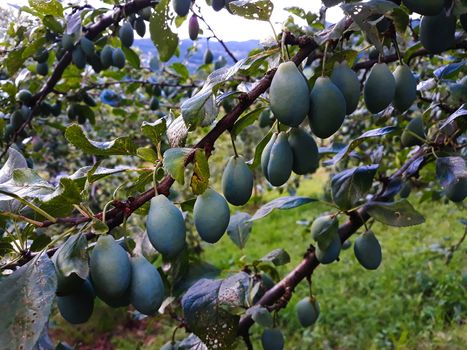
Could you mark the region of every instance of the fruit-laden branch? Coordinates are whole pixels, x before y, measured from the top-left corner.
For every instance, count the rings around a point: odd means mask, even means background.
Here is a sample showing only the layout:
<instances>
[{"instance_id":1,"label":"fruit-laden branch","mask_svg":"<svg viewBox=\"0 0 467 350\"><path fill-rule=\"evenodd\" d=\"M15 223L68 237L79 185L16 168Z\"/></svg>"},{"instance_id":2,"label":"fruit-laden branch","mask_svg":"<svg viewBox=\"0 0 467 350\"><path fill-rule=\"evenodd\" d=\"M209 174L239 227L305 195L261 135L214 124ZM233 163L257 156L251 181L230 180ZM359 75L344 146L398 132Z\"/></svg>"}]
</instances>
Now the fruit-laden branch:
<instances>
[{"instance_id":1,"label":"fruit-laden branch","mask_svg":"<svg viewBox=\"0 0 467 350\"><path fill-rule=\"evenodd\" d=\"M374 60L370 60L357 63L352 67L354 70L369 69L375 64L378 63L378 59ZM421 48L411 54L409 60L405 63L409 64L411 60L417 57L428 56L433 54L424 48ZM461 49L466 50L467 48L467 40L458 41L454 46L445 51L453 50L457 50ZM382 57L381 62L388 63L394 62L399 60L397 54L393 54Z\"/></svg>"},{"instance_id":2,"label":"fruit-laden branch","mask_svg":"<svg viewBox=\"0 0 467 350\"><path fill-rule=\"evenodd\" d=\"M313 246L310 246L301 262L280 281L276 285L266 292L256 304L270 308L277 304L280 308L286 306L295 288L300 282L306 278L311 278L312 273L320 264L315 255L315 250ZM403 166L389 177L378 194L374 195L371 200L385 202L390 201L394 194L388 185L400 179L404 176L410 177L417 173L420 168L427 164L432 155L430 149L424 148L420 148ZM352 235L370 219L367 209L365 206L355 211L348 213L349 219L339 227L338 232L342 243ZM249 315L242 318L239 325L238 334L246 340L249 336L249 329L254 323L253 319ZM414 172L411 167L414 163L419 165Z\"/></svg>"},{"instance_id":3,"label":"fruit-laden branch","mask_svg":"<svg viewBox=\"0 0 467 350\"><path fill-rule=\"evenodd\" d=\"M186 164L192 162L196 148L204 148L209 155L212 151L216 140L223 132L232 128L235 122L246 109L263 93L268 89L270 85L275 72L275 68L266 74L249 93L242 94L239 98L239 102L234 109L223 117L210 132L193 147L193 150L186 160ZM105 214L107 226L111 229L118 226L136 210L151 199L156 194L152 188L133 198L129 198L124 201L114 201L114 207ZM296 37L290 33L285 32L285 43L289 45L297 45L301 48L292 59L297 65L304 61L319 45L311 38L306 36ZM77 225L91 221L94 218L102 221L103 213L101 212L92 217L88 217L84 216L59 218L54 222L46 220L41 223L40 227L47 227L54 224ZM168 195L169 191L175 180L171 176L166 176L157 186L158 193ZM3 269L8 268L13 268L23 265L34 257L37 253L25 252L23 258L13 264L4 265ZM369 61L362 62L363 66L372 66L378 62L370 59ZM56 248L46 251L50 257L55 252ZM94 234L88 233L86 238L90 239L94 238ZM350 19L345 27L349 27L351 23ZM312 57L321 57L318 53ZM354 67L354 69L360 69L360 67Z\"/></svg>"},{"instance_id":4,"label":"fruit-laden branch","mask_svg":"<svg viewBox=\"0 0 467 350\"><path fill-rule=\"evenodd\" d=\"M32 120L41 103L50 92L52 92L55 86L61 78L63 73L72 60L72 51L67 51L59 61L52 74L40 91L33 96L33 108L28 118L13 134L10 141L6 145L0 157L0 161L5 156L9 148L16 140L18 136ZM118 22L123 18L132 14L134 14L146 7L156 5L159 1L151 0L134 0L123 5L117 7L97 22L88 26L83 28L86 37L91 40L95 39L98 35L113 24Z\"/></svg>"},{"instance_id":5,"label":"fruit-laden branch","mask_svg":"<svg viewBox=\"0 0 467 350\"><path fill-rule=\"evenodd\" d=\"M200 140L197 144L192 147L192 151L187 158L185 164L192 162L196 149L200 148L205 150L208 156L213 151L215 142L226 130L230 130L236 121L248 107L252 105L256 99L268 89L275 73L276 69L272 69L262 78L250 92L240 95L239 102L232 111L227 114L217 123L213 129ZM105 216L107 226L111 229L118 226L136 210L155 196L153 187L145 192L133 198L129 198L125 201L113 201L114 208L108 211ZM301 48L291 60L298 65L308 57L318 46L314 40L307 36L296 37L287 32L285 42L290 45L297 45ZM81 216L75 217L57 218L55 222L47 220L42 222L39 227L47 227L54 224L79 225L90 221L94 218L102 221L103 213L101 212L92 217ZM175 180L171 176L167 175L157 186L158 193L168 195L169 191ZM27 251L23 253L23 257L17 262L3 266L2 269L12 269L23 265L38 254ZM57 248L52 248L47 251L48 256L52 256ZM87 233L86 238L91 239L96 236L91 233Z\"/></svg>"}]
</instances>

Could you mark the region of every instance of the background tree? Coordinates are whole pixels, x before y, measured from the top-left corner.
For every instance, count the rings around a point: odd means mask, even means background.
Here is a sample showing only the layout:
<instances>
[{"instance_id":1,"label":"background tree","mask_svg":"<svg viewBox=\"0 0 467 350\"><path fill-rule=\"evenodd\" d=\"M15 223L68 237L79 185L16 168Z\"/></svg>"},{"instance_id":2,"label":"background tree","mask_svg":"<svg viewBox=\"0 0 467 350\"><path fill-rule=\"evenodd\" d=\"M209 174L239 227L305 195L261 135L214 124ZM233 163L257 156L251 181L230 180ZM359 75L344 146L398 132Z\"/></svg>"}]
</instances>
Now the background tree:
<instances>
[{"instance_id":1,"label":"background tree","mask_svg":"<svg viewBox=\"0 0 467 350\"><path fill-rule=\"evenodd\" d=\"M282 32L246 57L237 57L213 31L195 3L188 0L134 0L105 9L33 0L20 10L29 14L2 26L2 52L0 96L3 168L0 173L0 213L2 218L0 299L5 307L0 322L0 338L7 349L48 347L47 324L55 300L60 315L71 324L84 324L92 315L96 297L112 308L131 308L139 318L159 312L175 321L175 330L163 349L231 349L241 345L253 349L251 334L260 333L263 349L284 349L278 311L287 307L299 283L306 279L310 287L294 308L301 326L310 327L318 321L321 307L312 289L312 274L318 266L337 262L351 235L358 233L353 248L356 259L367 270L376 270L384 259L374 223L403 228L421 224L426 220L407 199L412 190L421 192L421 201L447 199L461 211L467 192L465 158L465 19L467 7L461 0L433 2L372 0L367 2L324 1L319 17L304 7L287 9L308 23L299 27L292 16L285 19ZM218 270L201 257L208 244L216 244L226 232L236 245L243 249L253 225L277 209L290 209L322 202L328 209L305 224L307 247L290 253L279 247L260 259L243 258L236 261L232 272L216 279ZM209 46L199 67L190 71L184 63L168 61L179 52L179 39L173 28L189 19L190 38L196 40L201 29L212 34L208 39L218 40L233 64L227 65L226 58L213 59ZM213 9L252 20L269 21L274 5L270 0L212 1ZM316 170L328 174L323 199L296 195L297 190ZM148 29L159 54L146 58L134 47L135 33L142 37ZM326 8L340 4L346 16L333 26L326 26ZM291 262L289 253L304 258L284 276L277 267ZM263 200L273 186L288 194L267 202ZM461 245L465 235L451 247L448 260ZM183 341L177 330L182 327L188 332ZM196 46L187 51L187 62L196 50Z\"/></svg>"}]
</instances>

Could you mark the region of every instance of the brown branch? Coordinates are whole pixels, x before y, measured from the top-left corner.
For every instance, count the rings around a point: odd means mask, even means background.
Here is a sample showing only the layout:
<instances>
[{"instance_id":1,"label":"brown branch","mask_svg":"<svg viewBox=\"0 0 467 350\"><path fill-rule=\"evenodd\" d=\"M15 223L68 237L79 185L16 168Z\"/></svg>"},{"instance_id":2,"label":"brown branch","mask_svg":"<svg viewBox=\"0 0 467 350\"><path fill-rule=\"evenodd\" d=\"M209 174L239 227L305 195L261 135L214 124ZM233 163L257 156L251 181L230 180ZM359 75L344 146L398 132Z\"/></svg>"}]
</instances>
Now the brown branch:
<instances>
[{"instance_id":1,"label":"brown branch","mask_svg":"<svg viewBox=\"0 0 467 350\"><path fill-rule=\"evenodd\" d=\"M40 91L33 96L33 107L28 119L14 132L10 140L6 145L0 156L0 161L5 156L9 148L16 140L18 136L31 122L41 103L50 92L52 92L55 86L61 78L63 73L72 60L72 55L71 51L66 52L58 63L49 79ZM82 29L86 33L86 37L91 40L95 39L98 35L113 24L118 22L124 17L136 13L143 8L157 4L157 1L153 0L134 0L123 5L117 7L97 22Z\"/></svg>"},{"instance_id":2,"label":"brown branch","mask_svg":"<svg viewBox=\"0 0 467 350\"><path fill-rule=\"evenodd\" d=\"M357 63L352 67L354 70L369 69L375 64L379 62L377 60L369 60ZM412 59L417 57L433 55L433 54L427 51L427 50L423 48L413 53L410 57L409 62L405 62L408 64ZM398 57L397 54L393 54L382 57L381 62L388 63L398 61ZM455 46L445 51L451 50L467 49L467 40L456 42Z\"/></svg>"},{"instance_id":3,"label":"brown branch","mask_svg":"<svg viewBox=\"0 0 467 350\"><path fill-rule=\"evenodd\" d=\"M114 85L125 84L134 84L132 83L143 85L150 85L162 87L176 87L182 89L190 89L201 88L202 86L194 83L190 84L183 84L164 82L153 82L149 80L145 80L131 79L133 80L113 81L101 83L93 83L86 86L80 88L80 90L88 90L99 89Z\"/></svg>"},{"instance_id":4,"label":"brown branch","mask_svg":"<svg viewBox=\"0 0 467 350\"><path fill-rule=\"evenodd\" d=\"M248 107L252 105L256 99L268 89L275 73L276 69L272 69L262 78L250 92L240 95L239 102L233 110L220 119L211 131L207 134L196 144L192 148L192 152L187 156L186 164L192 162L196 149L204 149L209 157L214 148L214 144L219 137L227 130L231 129L236 121ZM155 193L153 187L145 192L135 197L131 197L124 201L118 201L113 203L114 207L106 213L106 225L111 229L123 223L124 219L129 217L133 212L154 197ZM309 37L296 37L289 33L286 33L286 42L291 45L297 45L301 48L291 60L298 65L310 55L312 51L318 47L317 43ZM41 223L40 227L44 228L56 224L63 224L75 226L92 220L92 218L82 216L76 217L57 218L56 222L46 220ZM175 180L171 176L167 175L157 186L157 190L159 194L169 195L169 191ZM5 265L2 269L8 268L9 269L23 265L37 254L36 253L24 252L24 258L18 262L13 264ZM46 252L50 257L57 249L53 248ZM102 220L102 212L94 216L95 219ZM89 240L95 237L92 233L86 236Z\"/></svg>"},{"instance_id":5,"label":"brown branch","mask_svg":"<svg viewBox=\"0 0 467 350\"><path fill-rule=\"evenodd\" d=\"M268 291L264 295L256 304L268 307L273 305L287 293L293 291L298 284L304 279L309 277L320 264L315 255L312 245L306 253L302 261L278 283ZM348 221L340 226L338 232L342 242L346 241L349 237L357 231L370 217L365 206L354 212L350 212ZM413 175L410 171L412 164L419 162L422 158L422 164L429 153L428 149L420 148L402 167L390 176L386 184L395 181L405 175ZM238 334L243 337L247 334L249 329L254 322L250 316L244 316L241 320L239 325ZM380 193L373 196L372 200L377 201L388 201L392 199L393 194L385 185Z\"/></svg>"}]
</instances>

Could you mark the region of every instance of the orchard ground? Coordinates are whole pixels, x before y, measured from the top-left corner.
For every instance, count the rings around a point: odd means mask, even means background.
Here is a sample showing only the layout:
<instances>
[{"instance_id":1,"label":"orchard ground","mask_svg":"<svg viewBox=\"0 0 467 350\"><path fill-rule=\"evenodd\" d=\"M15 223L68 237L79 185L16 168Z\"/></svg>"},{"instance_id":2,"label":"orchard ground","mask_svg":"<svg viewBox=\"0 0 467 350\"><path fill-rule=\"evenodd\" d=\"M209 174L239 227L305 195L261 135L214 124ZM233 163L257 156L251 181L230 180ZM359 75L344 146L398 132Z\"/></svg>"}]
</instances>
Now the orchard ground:
<instances>
[{"instance_id":1,"label":"orchard ground","mask_svg":"<svg viewBox=\"0 0 467 350\"><path fill-rule=\"evenodd\" d=\"M454 205L439 201L418 203L417 207L427 220L423 225L406 228L397 228L374 224L373 229L383 248L383 263L377 271L368 271L361 267L353 255L353 247L341 252L340 261L329 265L319 267L314 274L313 292L320 303L321 313L319 320L313 328L303 330L296 319L294 304L307 295L308 286L305 282L301 283L287 308L279 312L278 320L287 342L286 349L304 350L309 349L464 349L467 342L467 273L465 269L467 258L467 249L463 246L456 250L447 265L447 255L450 248L455 245L463 235L462 212ZM140 321L132 319L132 313L125 309L113 310L99 302L90 321L82 326L71 326L58 316L53 319L60 325L51 333L71 344L81 342L77 349L157 350L170 339L175 325L166 318L150 318ZM277 248L283 248L290 252L304 251L311 242L309 231L297 223L302 220L309 221L330 208L319 202L315 202L295 209L274 212L265 219L256 222L243 252L225 235L217 245L205 245L204 260L223 269L222 276L239 269L237 263L244 255L246 261L252 261ZM297 194L319 198L327 175L321 172L302 182ZM291 255L291 262L279 269L282 276L302 258L300 254ZM260 330L255 327L252 331L255 348L260 348ZM262 201L267 202L281 195L276 189L264 195ZM421 198L414 190L409 199L415 204ZM184 331L180 329L177 333L182 340ZM244 344L239 342L238 349L244 349Z\"/></svg>"}]
</instances>

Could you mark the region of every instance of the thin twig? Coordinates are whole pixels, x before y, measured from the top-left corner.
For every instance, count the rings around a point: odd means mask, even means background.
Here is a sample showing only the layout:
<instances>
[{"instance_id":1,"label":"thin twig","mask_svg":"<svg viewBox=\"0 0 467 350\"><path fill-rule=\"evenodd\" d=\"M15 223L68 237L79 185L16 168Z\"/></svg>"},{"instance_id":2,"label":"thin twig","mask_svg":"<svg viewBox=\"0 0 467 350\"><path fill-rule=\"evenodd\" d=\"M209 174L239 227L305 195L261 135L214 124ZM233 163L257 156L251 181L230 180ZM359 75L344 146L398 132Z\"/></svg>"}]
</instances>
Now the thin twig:
<instances>
[{"instance_id":1,"label":"thin twig","mask_svg":"<svg viewBox=\"0 0 467 350\"><path fill-rule=\"evenodd\" d=\"M198 11L199 12L195 12L192 7L192 12L206 25L207 29L211 32L213 37L219 42L226 52L232 59L236 64L238 62L238 60L230 50L227 46L224 41L217 36L214 31L204 18L201 13L201 9L199 5L195 5Z\"/></svg>"}]
</instances>

